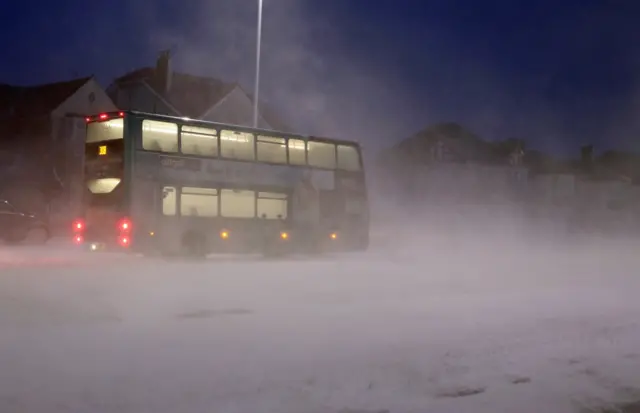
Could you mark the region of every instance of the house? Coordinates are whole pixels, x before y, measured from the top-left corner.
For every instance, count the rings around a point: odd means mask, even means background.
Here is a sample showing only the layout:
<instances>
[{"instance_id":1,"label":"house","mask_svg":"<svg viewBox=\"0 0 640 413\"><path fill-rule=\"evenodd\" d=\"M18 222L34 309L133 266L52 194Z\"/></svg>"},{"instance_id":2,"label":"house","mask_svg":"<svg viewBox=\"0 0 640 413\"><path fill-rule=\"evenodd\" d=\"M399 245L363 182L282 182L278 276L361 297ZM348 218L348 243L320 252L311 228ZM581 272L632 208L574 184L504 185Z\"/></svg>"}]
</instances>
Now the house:
<instances>
[{"instance_id":1,"label":"house","mask_svg":"<svg viewBox=\"0 0 640 413\"><path fill-rule=\"evenodd\" d=\"M514 139L501 142L487 142L457 123L441 123L429 127L406 139L384 152L378 163L377 174L386 192L399 199L400 204L410 200L414 202L465 202L465 200L488 201L514 197L527 178L527 170L521 164L523 142Z\"/></svg>"},{"instance_id":2,"label":"house","mask_svg":"<svg viewBox=\"0 0 640 413\"><path fill-rule=\"evenodd\" d=\"M61 133L67 115L83 116L100 112L117 110L115 106L104 90L93 77L84 77L67 81L33 86L0 85L0 173L3 177L0 196L11 198L14 203L21 207L37 212L45 206L52 197L71 198L70 189L81 184L81 170L84 142L81 134Z\"/></svg>"},{"instance_id":3,"label":"house","mask_svg":"<svg viewBox=\"0 0 640 413\"><path fill-rule=\"evenodd\" d=\"M199 76L173 71L169 51L160 53L155 66L137 69L118 78L106 90L120 110L133 110L226 123L242 125L253 125L253 98L237 83L229 83L213 78ZM280 120L262 101L259 105L258 127L282 131L290 131L289 127Z\"/></svg>"},{"instance_id":4,"label":"house","mask_svg":"<svg viewBox=\"0 0 640 413\"><path fill-rule=\"evenodd\" d=\"M555 159L551 156L533 152L527 154L526 162L532 172L530 183L530 205L537 210L538 216L557 223L563 221L574 230L599 231L599 232L640 230L640 188L637 184L640 177L640 168L637 167L640 156L636 154L612 151L608 151L596 157L592 144L582 147L580 156L573 159Z\"/></svg>"}]
</instances>

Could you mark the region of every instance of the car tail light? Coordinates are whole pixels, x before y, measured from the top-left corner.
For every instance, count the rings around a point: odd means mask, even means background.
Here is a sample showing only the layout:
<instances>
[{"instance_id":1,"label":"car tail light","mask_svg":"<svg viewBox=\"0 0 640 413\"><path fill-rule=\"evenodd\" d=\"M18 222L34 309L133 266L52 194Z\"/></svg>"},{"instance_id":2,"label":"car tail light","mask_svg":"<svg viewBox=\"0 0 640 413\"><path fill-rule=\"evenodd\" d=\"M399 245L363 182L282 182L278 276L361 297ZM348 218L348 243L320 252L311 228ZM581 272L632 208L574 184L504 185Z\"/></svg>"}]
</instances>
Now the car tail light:
<instances>
[{"instance_id":1,"label":"car tail light","mask_svg":"<svg viewBox=\"0 0 640 413\"><path fill-rule=\"evenodd\" d=\"M74 243L78 245L83 243L84 239L82 235L76 235L74 238Z\"/></svg>"}]
</instances>

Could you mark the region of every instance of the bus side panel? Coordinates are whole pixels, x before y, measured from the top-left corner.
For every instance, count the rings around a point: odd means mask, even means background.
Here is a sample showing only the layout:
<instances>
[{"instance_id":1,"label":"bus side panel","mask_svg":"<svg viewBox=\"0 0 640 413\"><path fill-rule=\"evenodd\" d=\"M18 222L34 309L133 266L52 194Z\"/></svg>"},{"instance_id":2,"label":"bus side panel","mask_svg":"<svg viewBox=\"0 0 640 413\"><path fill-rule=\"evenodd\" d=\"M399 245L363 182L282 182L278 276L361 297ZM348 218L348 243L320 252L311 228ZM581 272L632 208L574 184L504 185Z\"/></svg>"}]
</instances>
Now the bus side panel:
<instances>
[{"instance_id":1,"label":"bus side panel","mask_svg":"<svg viewBox=\"0 0 640 413\"><path fill-rule=\"evenodd\" d=\"M336 171L336 188L342 199L342 212L340 215L341 230L348 239L344 246L346 249L360 251L368 249L369 239L369 212L366 185L363 171L356 172Z\"/></svg>"}]
</instances>

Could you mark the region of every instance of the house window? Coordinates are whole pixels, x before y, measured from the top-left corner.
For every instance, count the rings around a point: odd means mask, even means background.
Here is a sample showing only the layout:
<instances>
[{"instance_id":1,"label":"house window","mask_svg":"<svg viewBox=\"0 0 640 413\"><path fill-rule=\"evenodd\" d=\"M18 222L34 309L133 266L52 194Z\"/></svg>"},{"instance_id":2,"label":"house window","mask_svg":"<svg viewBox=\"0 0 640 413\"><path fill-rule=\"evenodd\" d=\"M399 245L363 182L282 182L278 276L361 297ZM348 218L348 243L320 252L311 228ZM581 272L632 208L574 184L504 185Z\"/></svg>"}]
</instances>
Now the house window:
<instances>
[{"instance_id":1,"label":"house window","mask_svg":"<svg viewBox=\"0 0 640 413\"><path fill-rule=\"evenodd\" d=\"M222 130L220 135L221 139L220 145L221 147L221 157L244 160L255 160L254 141L254 135L250 133L227 130Z\"/></svg>"},{"instance_id":2,"label":"house window","mask_svg":"<svg viewBox=\"0 0 640 413\"><path fill-rule=\"evenodd\" d=\"M257 135L257 157L258 161L286 164L287 160L286 147L286 142L284 138L272 137L269 136Z\"/></svg>"},{"instance_id":3,"label":"house window","mask_svg":"<svg viewBox=\"0 0 640 413\"><path fill-rule=\"evenodd\" d=\"M207 188L183 187L180 199L180 206L181 216L202 217L214 217L218 215L218 191L215 189Z\"/></svg>"},{"instance_id":4,"label":"house window","mask_svg":"<svg viewBox=\"0 0 640 413\"><path fill-rule=\"evenodd\" d=\"M182 126L181 133L181 152L184 154L206 156L217 156L218 152L218 142L217 131L214 129L190 126Z\"/></svg>"},{"instance_id":5,"label":"house window","mask_svg":"<svg viewBox=\"0 0 640 413\"><path fill-rule=\"evenodd\" d=\"M347 145L337 145L337 152L338 168L350 171L356 171L360 169L360 159L358 151L356 147Z\"/></svg>"},{"instance_id":6,"label":"house window","mask_svg":"<svg viewBox=\"0 0 640 413\"><path fill-rule=\"evenodd\" d=\"M304 140L296 139L289 139L288 142L289 159L289 163L293 165L306 165L306 146Z\"/></svg>"},{"instance_id":7,"label":"house window","mask_svg":"<svg viewBox=\"0 0 640 413\"><path fill-rule=\"evenodd\" d=\"M287 195L282 193L259 192L257 202L257 214L259 218L274 219L287 219Z\"/></svg>"},{"instance_id":8,"label":"house window","mask_svg":"<svg viewBox=\"0 0 640 413\"><path fill-rule=\"evenodd\" d=\"M162 195L163 199L162 200L162 209L163 215L170 216L175 216L177 209L177 202L176 187L164 187Z\"/></svg>"},{"instance_id":9,"label":"house window","mask_svg":"<svg viewBox=\"0 0 640 413\"><path fill-rule=\"evenodd\" d=\"M255 218L255 194L253 191L241 190L223 189L221 192L221 215L225 217L236 218Z\"/></svg>"},{"instance_id":10,"label":"house window","mask_svg":"<svg viewBox=\"0 0 640 413\"><path fill-rule=\"evenodd\" d=\"M336 149L334 144L321 142L309 141L307 153L308 155L308 164L311 166L330 169L335 169L336 165Z\"/></svg>"},{"instance_id":11,"label":"house window","mask_svg":"<svg viewBox=\"0 0 640 413\"><path fill-rule=\"evenodd\" d=\"M143 149L151 151L174 153L178 151L178 125L174 123L143 119L142 137Z\"/></svg>"}]
</instances>

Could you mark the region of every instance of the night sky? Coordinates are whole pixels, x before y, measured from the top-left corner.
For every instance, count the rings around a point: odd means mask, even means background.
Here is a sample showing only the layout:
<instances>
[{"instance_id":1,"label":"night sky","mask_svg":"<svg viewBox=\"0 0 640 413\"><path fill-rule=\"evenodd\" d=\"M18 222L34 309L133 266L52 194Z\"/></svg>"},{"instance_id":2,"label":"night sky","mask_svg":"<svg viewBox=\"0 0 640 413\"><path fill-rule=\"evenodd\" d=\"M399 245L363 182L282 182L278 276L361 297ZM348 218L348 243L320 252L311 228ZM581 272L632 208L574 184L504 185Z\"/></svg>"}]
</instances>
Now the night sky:
<instances>
[{"instance_id":1,"label":"night sky","mask_svg":"<svg viewBox=\"0 0 640 413\"><path fill-rule=\"evenodd\" d=\"M486 139L525 138L530 146L562 153L577 153L579 144L595 143L597 148L620 147L640 148L640 1L570 0L555 1L481 0L264 0L262 98L274 106L288 122L302 132L357 139L372 149L391 144L437 121L458 121ZM173 48L175 70L240 82L248 92L253 88L257 0L127 1L91 2L69 0L62 2L11 2L3 7L0 83L35 84L94 74L106 88L111 79L139 67L153 65L159 49Z\"/></svg>"}]
</instances>

